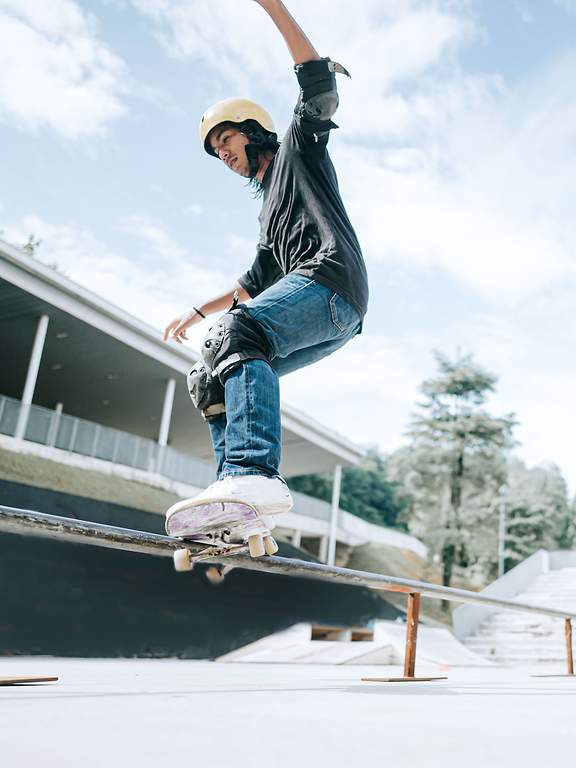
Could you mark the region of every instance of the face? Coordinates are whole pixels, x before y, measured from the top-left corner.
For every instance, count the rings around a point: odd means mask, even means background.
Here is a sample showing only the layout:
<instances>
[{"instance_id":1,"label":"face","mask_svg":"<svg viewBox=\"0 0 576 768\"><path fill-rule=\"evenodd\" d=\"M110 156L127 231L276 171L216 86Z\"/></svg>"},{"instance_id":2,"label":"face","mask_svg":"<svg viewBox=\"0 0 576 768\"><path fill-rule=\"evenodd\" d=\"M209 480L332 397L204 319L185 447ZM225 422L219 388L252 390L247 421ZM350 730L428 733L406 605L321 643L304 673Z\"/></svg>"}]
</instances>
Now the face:
<instances>
[{"instance_id":1,"label":"face","mask_svg":"<svg viewBox=\"0 0 576 768\"><path fill-rule=\"evenodd\" d=\"M233 171L244 177L249 177L249 164L244 147L249 143L249 139L236 128L232 127L216 127L211 133L209 137L209 141L217 157L227 165Z\"/></svg>"}]
</instances>

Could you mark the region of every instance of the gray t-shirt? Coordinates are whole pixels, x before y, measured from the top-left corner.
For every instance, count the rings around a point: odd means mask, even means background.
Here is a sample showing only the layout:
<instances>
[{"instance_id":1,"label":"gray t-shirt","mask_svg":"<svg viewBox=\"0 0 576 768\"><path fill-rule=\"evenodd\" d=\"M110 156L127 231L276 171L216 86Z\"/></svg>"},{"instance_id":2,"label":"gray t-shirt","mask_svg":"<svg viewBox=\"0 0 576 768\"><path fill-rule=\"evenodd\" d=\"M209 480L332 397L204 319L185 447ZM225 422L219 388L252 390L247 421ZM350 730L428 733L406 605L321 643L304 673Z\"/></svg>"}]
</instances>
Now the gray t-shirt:
<instances>
[{"instance_id":1,"label":"gray t-shirt","mask_svg":"<svg viewBox=\"0 0 576 768\"><path fill-rule=\"evenodd\" d=\"M305 275L326 286L349 302L363 319L367 309L368 297L367 274L360 246L341 199L335 170L328 153L327 146L330 129L337 127L331 120L318 121L298 110L273 161L268 168L263 180L263 203L260 215L260 239L255 260L250 270L239 278L239 283L253 298L287 274L294 273Z\"/></svg>"}]
</instances>

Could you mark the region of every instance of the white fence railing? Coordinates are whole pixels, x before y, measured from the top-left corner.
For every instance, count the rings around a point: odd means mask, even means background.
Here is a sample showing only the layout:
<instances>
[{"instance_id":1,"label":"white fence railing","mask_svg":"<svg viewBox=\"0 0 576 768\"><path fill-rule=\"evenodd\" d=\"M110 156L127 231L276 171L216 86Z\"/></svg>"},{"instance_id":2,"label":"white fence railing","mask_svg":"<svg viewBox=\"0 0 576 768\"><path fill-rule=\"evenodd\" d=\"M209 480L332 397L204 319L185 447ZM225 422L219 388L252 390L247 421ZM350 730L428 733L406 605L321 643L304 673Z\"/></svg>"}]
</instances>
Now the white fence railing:
<instances>
[{"instance_id":1,"label":"white fence railing","mask_svg":"<svg viewBox=\"0 0 576 768\"><path fill-rule=\"evenodd\" d=\"M214 470L212 466L168 446L162 447L155 441L32 404L29 409L25 440L81 455L104 460L149 472L154 472L176 481L199 487L205 487L214 481ZM330 505L323 501L294 492L295 513L329 522L331 514ZM0 434L14 436L21 406L21 401L0 395Z\"/></svg>"},{"instance_id":2,"label":"white fence railing","mask_svg":"<svg viewBox=\"0 0 576 768\"><path fill-rule=\"evenodd\" d=\"M74 453L160 474L177 481L203 487L213 482L213 469L210 465L167 446L161 446L155 441L42 407L34 405L29 407L28 421L24 438L28 441L45 445ZM14 436L21 405L20 401L0 395L0 434Z\"/></svg>"}]
</instances>

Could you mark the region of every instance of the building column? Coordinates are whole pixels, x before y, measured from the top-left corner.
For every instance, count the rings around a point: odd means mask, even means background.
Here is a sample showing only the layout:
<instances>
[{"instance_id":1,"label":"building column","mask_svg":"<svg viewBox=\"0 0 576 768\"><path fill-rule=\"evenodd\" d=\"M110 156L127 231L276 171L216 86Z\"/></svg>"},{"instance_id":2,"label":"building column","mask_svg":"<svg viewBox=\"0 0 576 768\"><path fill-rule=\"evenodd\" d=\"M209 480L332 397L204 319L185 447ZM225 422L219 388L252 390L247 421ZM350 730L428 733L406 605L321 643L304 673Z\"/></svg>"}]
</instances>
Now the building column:
<instances>
[{"instance_id":1,"label":"building column","mask_svg":"<svg viewBox=\"0 0 576 768\"><path fill-rule=\"evenodd\" d=\"M295 530L292 535L292 545L295 547L300 548L301 544L302 532L299 530Z\"/></svg>"},{"instance_id":2,"label":"building column","mask_svg":"<svg viewBox=\"0 0 576 768\"><path fill-rule=\"evenodd\" d=\"M335 563L338 517L341 489L342 465L338 464L335 468L333 482L331 509L330 529L327 564L333 566Z\"/></svg>"},{"instance_id":3,"label":"building column","mask_svg":"<svg viewBox=\"0 0 576 768\"><path fill-rule=\"evenodd\" d=\"M14 437L18 439L23 439L26 432L30 411L30 407L32 403L41 359L45 342L49 320L48 315L42 315L39 319L34 340L31 354L24 388Z\"/></svg>"},{"instance_id":4,"label":"building column","mask_svg":"<svg viewBox=\"0 0 576 768\"><path fill-rule=\"evenodd\" d=\"M162 447L167 445L170 427L173 405L175 389L175 379L172 378L167 381L165 392L161 421L159 432L158 443Z\"/></svg>"},{"instance_id":5,"label":"building column","mask_svg":"<svg viewBox=\"0 0 576 768\"><path fill-rule=\"evenodd\" d=\"M63 402L58 402L52 415L47 438L46 441L46 445L52 447L55 445L56 439L58 432L59 425L63 410Z\"/></svg>"},{"instance_id":6,"label":"building column","mask_svg":"<svg viewBox=\"0 0 576 768\"><path fill-rule=\"evenodd\" d=\"M327 563L328 559L329 549L329 536L321 536L319 543L319 556L318 554L319 560L323 563Z\"/></svg>"},{"instance_id":7,"label":"building column","mask_svg":"<svg viewBox=\"0 0 576 768\"><path fill-rule=\"evenodd\" d=\"M165 449L168 443L175 391L175 379L170 378L166 384L162 413L158 439L159 448L155 466L156 472L161 473L164 460Z\"/></svg>"}]
</instances>

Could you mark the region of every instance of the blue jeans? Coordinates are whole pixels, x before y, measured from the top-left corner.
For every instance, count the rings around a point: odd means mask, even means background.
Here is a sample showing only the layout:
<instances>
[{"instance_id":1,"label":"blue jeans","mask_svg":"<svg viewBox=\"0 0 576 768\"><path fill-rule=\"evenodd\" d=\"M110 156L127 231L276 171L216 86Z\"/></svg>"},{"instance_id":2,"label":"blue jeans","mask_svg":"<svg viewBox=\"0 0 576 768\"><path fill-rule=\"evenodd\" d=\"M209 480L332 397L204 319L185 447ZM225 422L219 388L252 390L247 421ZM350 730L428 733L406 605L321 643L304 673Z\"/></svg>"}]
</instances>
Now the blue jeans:
<instances>
[{"instance_id":1,"label":"blue jeans","mask_svg":"<svg viewBox=\"0 0 576 768\"><path fill-rule=\"evenodd\" d=\"M270 346L270 363L262 360L247 360L228 377L225 384L226 413L212 419L209 423L219 479L229 475L254 475L277 476L281 458L281 434L279 377L317 361L343 346L360 330L361 320L356 310L334 291L311 279L297 274L290 274L247 303L247 309L263 330Z\"/></svg>"}]
</instances>

